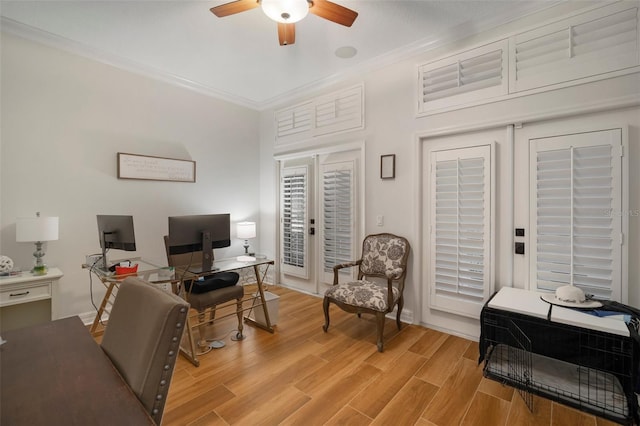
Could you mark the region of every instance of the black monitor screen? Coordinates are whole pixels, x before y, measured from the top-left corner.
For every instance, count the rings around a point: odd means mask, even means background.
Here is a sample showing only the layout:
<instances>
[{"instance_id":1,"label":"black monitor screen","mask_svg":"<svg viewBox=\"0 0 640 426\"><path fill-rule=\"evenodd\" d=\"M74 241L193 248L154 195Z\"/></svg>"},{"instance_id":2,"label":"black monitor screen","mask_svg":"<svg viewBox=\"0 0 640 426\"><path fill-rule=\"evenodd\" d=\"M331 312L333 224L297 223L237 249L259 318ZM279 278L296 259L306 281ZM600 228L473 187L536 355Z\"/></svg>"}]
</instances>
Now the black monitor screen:
<instances>
[{"instance_id":1,"label":"black monitor screen","mask_svg":"<svg viewBox=\"0 0 640 426\"><path fill-rule=\"evenodd\" d=\"M211 214L209 215L194 215L169 217L168 220L169 253L173 255L201 251L205 251L209 249L229 247L231 245L230 236L230 214ZM203 247L203 236L206 243L210 247Z\"/></svg>"},{"instance_id":2,"label":"black monitor screen","mask_svg":"<svg viewBox=\"0 0 640 426\"><path fill-rule=\"evenodd\" d=\"M100 244L102 250L111 249L115 249L127 251L135 251L136 247L133 220L133 216L121 215L97 215L97 220Z\"/></svg>"}]
</instances>

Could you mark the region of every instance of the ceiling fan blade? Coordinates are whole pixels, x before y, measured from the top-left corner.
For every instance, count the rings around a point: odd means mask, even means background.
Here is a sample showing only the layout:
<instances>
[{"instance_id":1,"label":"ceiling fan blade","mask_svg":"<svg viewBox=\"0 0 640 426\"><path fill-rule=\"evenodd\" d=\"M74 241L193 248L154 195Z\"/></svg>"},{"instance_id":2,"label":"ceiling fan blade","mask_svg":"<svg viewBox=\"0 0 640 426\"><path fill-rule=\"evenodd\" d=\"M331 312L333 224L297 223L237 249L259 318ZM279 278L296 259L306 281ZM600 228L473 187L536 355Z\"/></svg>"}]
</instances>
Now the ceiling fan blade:
<instances>
[{"instance_id":1,"label":"ceiling fan blade","mask_svg":"<svg viewBox=\"0 0 640 426\"><path fill-rule=\"evenodd\" d=\"M323 18L342 25L349 27L352 25L358 15L358 13L352 10L327 0L313 0L309 10L309 12Z\"/></svg>"},{"instance_id":2,"label":"ceiling fan blade","mask_svg":"<svg viewBox=\"0 0 640 426\"><path fill-rule=\"evenodd\" d=\"M234 14L246 11L260 6L259 1L255 0L237 0L235 1L217 6L210 9L211 12L218 17L223 17Z\"/></svg>"},{"instance_id":3,"label":"ceiling fan blade","mask_svg":"<svg viewBox=\"0 0 640 426\"><path fill-rule=\"evenodd\" d=\"M293 44L295 43L295 24L290 24L278 23L278 31L279 43L281 46Z\"/></svg>"}]
</instances>

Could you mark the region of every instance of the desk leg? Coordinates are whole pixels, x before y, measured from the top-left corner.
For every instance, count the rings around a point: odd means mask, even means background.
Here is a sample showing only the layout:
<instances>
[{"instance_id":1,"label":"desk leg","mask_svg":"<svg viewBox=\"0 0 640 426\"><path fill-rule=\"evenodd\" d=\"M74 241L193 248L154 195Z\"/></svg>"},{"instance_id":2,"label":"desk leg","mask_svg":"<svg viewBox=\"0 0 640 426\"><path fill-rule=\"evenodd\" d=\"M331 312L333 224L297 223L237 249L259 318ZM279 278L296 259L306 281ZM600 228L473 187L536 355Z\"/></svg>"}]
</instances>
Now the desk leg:
<instances>
[{"instance_id":1,"label":"desk leg","mask_svg":"<svg viewBox=\"0 0 640 426\"><path fill-rule=\"evenodd\" d=\"M194 366L199 367L199 361L197 358L196 353L195 342L193 336L190 320L188 313L186 321L186 331L188 335L188 342L190 350L185 350L180 344L180 351Z\"/></svg>"},{"instance_id":2,"label":"desk leg","mask_svg":"<svg viewBox=\"0 0 640 426\"><path fill-rule=\"evenodd\" d=\"M263 286L258 265L253 265L256 278L258 290L263 309L266 322L266 326L248 317L245 317L245 321L250 323L269 332L274 333L274 329L271 324L264 294Z\"/></svg>"},{"instance_id":3,"label":"desk leg","mask_svg":"<svg viewBox=\"0 0 640 426\"><path fill-rule=\"evenodd\" d=\"M116 284L115 282L110 282L107 288L107 290L99 308L95 318L90 329L90 334L94 335L105 309L109 299L110 298L114 288L115 288Z\"/></svg>"}]
</instances>

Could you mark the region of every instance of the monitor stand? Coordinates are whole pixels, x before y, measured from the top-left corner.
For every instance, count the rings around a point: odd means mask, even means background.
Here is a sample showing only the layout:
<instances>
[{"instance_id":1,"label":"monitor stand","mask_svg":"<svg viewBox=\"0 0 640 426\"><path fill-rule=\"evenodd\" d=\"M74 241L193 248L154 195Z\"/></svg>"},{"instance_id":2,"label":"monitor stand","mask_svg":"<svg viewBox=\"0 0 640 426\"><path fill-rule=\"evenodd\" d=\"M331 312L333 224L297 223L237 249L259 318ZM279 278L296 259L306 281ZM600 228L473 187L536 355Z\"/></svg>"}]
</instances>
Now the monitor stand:
<instances>
[{"instance_id":1,"label":"monitor stand","mask_svg":"<svg viewBox=\"0 0 640 426\"><path fill-rule=\"evenodd\" d=\"M211 236L210 232L206 231L202 233L202 264L201 262L202 272L212 271L213 256L213 252L212 245Z\"/></svg>"},{"instance_id":2,"label":"monitor stand","mask_svg":"<svg viewBox=\"0 0 640 426\"><path fill-rule=\"evenodd\" d=\"M102 258L100 259L98 268L102 270L103 272L108 273L109 269L107 261L106 235L111 234L111 232L103 232L102 235L101 247L102 249Z\"/></svg>"}]
</instances>

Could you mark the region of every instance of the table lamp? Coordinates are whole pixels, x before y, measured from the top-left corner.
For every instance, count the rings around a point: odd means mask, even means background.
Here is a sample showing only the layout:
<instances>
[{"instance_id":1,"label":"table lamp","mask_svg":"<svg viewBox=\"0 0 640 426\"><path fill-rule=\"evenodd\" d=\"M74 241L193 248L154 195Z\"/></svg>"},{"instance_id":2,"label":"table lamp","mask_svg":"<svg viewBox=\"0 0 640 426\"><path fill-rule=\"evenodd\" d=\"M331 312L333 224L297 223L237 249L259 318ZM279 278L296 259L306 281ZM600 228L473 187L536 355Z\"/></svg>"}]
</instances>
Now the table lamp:
<instances>
[{"instance_id":1,"label":"table lamp","mask_svg":"<svg viewBox=\"0 0 640 426\"><path fill-rule=\"evenodd\" d=\"M33 268L31 272L35 275L46 275L48 267L41 261L45 254L42 248L43 241L51 241L58 240L58 231L59 217L41 217L38 211L35 217L18 218L16 224L16 242L35 242L36 246L36 250L33 254L36 260Z\"/></svg>"},{"instance_id":2,"label":"table lamp","mask_svg":"<svg viewBox=\"0 0 640 426\"><path fill-rule=\"evenodd\" d=\"M249 246L248 239L255 238L256 236L256 222L238 222L237 225L237 238L246 240L243 246L245 249L245 254L249 255L248 250Z\"/></svg>"}]
</instances>

